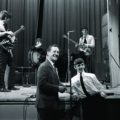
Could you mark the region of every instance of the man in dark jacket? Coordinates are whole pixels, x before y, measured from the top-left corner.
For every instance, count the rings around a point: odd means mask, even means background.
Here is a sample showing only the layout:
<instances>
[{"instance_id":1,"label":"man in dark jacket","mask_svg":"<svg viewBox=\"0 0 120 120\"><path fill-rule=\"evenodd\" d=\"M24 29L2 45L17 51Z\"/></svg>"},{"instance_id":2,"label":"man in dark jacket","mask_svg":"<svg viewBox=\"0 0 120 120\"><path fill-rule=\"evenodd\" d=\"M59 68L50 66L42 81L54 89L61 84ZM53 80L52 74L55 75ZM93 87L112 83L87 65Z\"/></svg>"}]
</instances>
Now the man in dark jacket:
<instances>
[{"instance_id":1,"label":"man in dark jacket","mask_svg":"<svg viewBox=\"0 0 120 120\"><path fill-rule=\"evenodd\" d=\"M60 83L57 69L54 64L58 60L59 54L59 49L57 45L50 45L47 50L46 61L41 64L38 69L37 76L37 82L38 80L37 86L36 101L36 105L38 113L38 116L39 120L59 120L60 116L60 112L59 107L60 109L60 104L58 96L58 92L59 92L63 93L66 89L65 86L64 86Z\"/></svg>"}]
</instances>

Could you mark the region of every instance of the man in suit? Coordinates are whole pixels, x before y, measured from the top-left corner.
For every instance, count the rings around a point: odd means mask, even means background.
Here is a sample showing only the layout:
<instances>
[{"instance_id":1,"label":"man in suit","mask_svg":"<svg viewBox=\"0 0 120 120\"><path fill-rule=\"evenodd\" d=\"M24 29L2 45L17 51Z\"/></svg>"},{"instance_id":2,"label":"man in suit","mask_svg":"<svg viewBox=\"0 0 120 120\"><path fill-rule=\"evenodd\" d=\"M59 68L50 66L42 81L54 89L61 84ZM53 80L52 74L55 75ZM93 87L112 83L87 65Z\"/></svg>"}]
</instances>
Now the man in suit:
<instances>
[{"instance_id":1,"label":"man in suit","mask_svg":"<svg viewBox=\"0 0 120 120\"><path fill-rule=\"evenodd\" d=\"M60 83L58 74L57 70L54 65L57 60L58 60L59 54L59 49L57 45L52 45L48 47L47 51L46 60L39 66L37 74L37 82L38 80L37 87L36 100L36 104L38 115L38 119L41 120L59 120L60 118L60 104L58 96L58 92L59 92L63 93L66 89L66 87Z\"/></svg>"}]
</instances>

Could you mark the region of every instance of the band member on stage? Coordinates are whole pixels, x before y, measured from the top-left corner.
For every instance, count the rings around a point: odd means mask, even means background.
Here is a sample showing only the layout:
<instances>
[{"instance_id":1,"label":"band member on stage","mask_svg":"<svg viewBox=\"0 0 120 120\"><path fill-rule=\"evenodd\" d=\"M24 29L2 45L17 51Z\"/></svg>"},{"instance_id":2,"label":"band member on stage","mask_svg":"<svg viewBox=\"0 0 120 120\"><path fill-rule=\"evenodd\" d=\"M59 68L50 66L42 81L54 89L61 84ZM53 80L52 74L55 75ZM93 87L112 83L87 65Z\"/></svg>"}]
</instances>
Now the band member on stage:
<instances>
[{"instance_id":1,"label":"band member on stage","mask_svg":"<svg viewBox=\"0 0 120 120\"><path fill-rule=\"evenodd\" d=\"M79 42L78 46L77 44L76 46L78 50L79 51L78 56L84 59L87 67L87 71L91 72L90 67L91 62L90 57L92 53L95 46L95 41L94 36L89 34L88 32L88 28L87 27L83 27L81 30L82 34L82 37L80 37Z\"/></svg>"},{"instance_id":2,"label":"band member on stage","mask_svg":"<svg viewBox=\"0 0 120 120\"><path fill-rule=\"evenodd\" d=\"M47 52L43 49L42 44L42 39L40 38L36 38L35 43L29 51L28 54L28 60L29 64L33 67L31 68L34 68L35 72L35 86L37 83L37 71L40 64L44 61L45 61L46 53Z\"/></svg>"},{"instance_id":3,"label":"band member on stage","mask_svg":"<svg viewBox=\"0 0 120 120\"><path fill-rule=\"evenodd\" d=\"M10 81L5 81L6 78L8 80L8 77L10 80L10 72L12 72L13 71L11 65L12 67L12 62L13 56L12 51L8 49L8 51L5 49L4 42L5 41L10 38L8 36L12 37L13 35L14 37L14 33L12 31L8 31L8 23L11 17L11 15L8 11L4 10L0 12L0 92L7 92L11 91L7 89L11 89L15 90L18 89L13 86L13 83L12 78ZM4 82L4 81L7 82L9 82L7 86ZM8 76L5 76L6 75Z\"/></svg>"},{"instance_id":4,"label":"band member on stage","mask_svg":"<svg viewBox=\"0 0 120 120\"><path fill-rule=\"evenodd\" d=\"M74 67L77 72L77 74L76 75L72 77L71 81L72 85L72 90L73 94L72 96L74 100L81 100L77 102L82 102L83 114L84 120L106 120L105 117L105 110L106 106L105 105L105 101L104 101L107 94L111 92L111 90L109 90L105 89L101 83L98 80L95 74L91 73L89 73L85 72L85 63L83 59L81 58L76 58L74 62ZM80 107L76 106L76 110L78 108Z\"/></svg>"},{"instance_id":5,"label":"band member on stage","mask_svg":"<svg viewBox=\"0 0 120 120\"><path fill-rule=\"evenodd\" d=\"M38 116L39 120L59 120L61 116L60 108L60 104L58 96L58 92L59 92L63 93L66 89L66 87L65 86L61 84L57 70L55 66L56 61L58 60L59 54L59 49L57 45L52 45L48 47L47 51L46 60L41 64L40 65L38 69L37 78L38 83L37 84L36 102L37 112L38 110Z\"/></svg>"},{"instance_id":6,"label":"band member on stage","mask_svg":"<svg viewBox=\"0 0 120 120\"><path fill-rule=\"evenodd\" d=\"M32 47L32 51L39 53L38 54L38 62L37 66L38 68L39 64L43 62L44 61L45 61L46 52L45 51L42 47L42 39L40 38L36 38L35 43L36 44Z\"/></svg>"}]
</instances>

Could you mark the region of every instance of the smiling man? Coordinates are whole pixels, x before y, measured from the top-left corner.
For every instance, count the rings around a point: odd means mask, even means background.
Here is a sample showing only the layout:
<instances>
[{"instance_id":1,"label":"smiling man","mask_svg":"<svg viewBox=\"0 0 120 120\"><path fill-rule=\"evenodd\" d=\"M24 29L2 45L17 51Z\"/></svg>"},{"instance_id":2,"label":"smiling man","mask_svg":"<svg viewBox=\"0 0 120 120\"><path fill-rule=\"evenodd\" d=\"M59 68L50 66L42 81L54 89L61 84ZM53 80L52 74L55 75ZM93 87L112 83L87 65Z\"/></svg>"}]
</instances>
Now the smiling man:
<instances>
[{"instance_id":1,"label":"smiling man","mask_svg":"<svg viewBox=\"0 0 120 120\"><path fill-rule=\"evenodd\" d=\"M57 60L58 60L59 54L59 49L57 45L50 45L47 50L46 61L41 64L38 69L37 78L38 83L37 86L36 101L36 105L38 113L38 119L41 120L59 120L60 118L60 114L59 107L60 105L58 97L58 92L59 92L63 93L66 89L67 88L60 83L58 73L56 67L54 65Z\"/></svg>"},{"instance_id":2,"label":"smiling man","mask_svg":"<svg viewBox=\"0 0 120 120\"><path fill-rule=\"evenodd\" d=\"M78 101L78 103L82 102L83 116L84 120L106 120L105 111L106 110L105 99L107 92L111 92L109 90L107 91L99 81L96 76L96 75L92 73L88 73L84 71L85 67L85 63L83 59L82 58L78 58L74 60L74 67L77 72L77 74L71 79L72 83L73 99L74 100ZM75 109L79 109L79 106L75 106L78 107Z\"/></svg>"}]
</instances>

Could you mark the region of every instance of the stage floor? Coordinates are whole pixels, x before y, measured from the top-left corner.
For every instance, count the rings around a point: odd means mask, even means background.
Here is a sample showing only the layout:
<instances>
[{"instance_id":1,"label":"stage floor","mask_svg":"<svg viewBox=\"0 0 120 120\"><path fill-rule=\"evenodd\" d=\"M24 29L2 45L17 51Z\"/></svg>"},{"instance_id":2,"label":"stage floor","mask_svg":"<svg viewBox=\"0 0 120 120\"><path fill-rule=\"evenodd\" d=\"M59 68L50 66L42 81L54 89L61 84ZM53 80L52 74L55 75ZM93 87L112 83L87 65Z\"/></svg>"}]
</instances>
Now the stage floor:
<instances>
[{"instance_id":1,"label":"stage floor","mask_svg":"<svg viewBox=\"0 0 120 120\"><path fill-rule=\"evenodd\" d=\"M0 120L37 120L37 111L35 105L35 100L37 99L33 98L28 98L32 95L35 95L36 91L36 86L25 87L21 86L14 86L21 89L17 90L13 90L10 92L0 92Z\"/></svg>"},{"instance_id":2,"label":"stage floor","mask_svg":"<svg viewBox=\"0 0 120 120\"><path fill-rule=\"evenodd\" d=\"M17 90L13 90L10 92L0 92L0 112L1 120L19 120L26 119L33 120L37 120L37 113L35 105L35 102L36 98L28 98L32 95L35 95L36 93L36 86L25 87L21 86L15 86L21 89ZM107 105L106 115L108 118L108 120L117 120L118 117L120 120L120 110L119 112L120 104L120 86L118 86L114 88L111 88L111 91L115 94L106 97ZM69 101L69 100L70 95L67 93L62 93L64 94L59 94L59 97L61 97L61 100L64 101ZM66 109L69 108L70 104L69 102L66 105Z\"/></svg>"},{"instance_id":3,"label":"stage floor","mask_svg":"<svg viewBox=\"0 0 120 120\"><path fill-rule=\"evenodd\" d=\"M18 90L11 90L11 92L0 92L0 102L4 102L2 101L7 102L24 102L26 99L27 98L31 96L31 95L35 95L36 93L36 86L25 87L21 86L14 86L17 88L21 88Z\"/></svg>"},{"instance_id":4,"label":"stage floor","mask_svg":"<svg viewBox=\"0 0 120 120\"><path fill-rule=\"evenodd\" d=\"M26 99L27 98L31 96L31 95L35 95L36 93L36 86L25 87L21 86L14 86L21 89L17 90L11 90L11 92L0 92L0 102L4 102L2 101L7 102L24 102ZM115 99L113 98L118 99L120 99L120 86L116 86L118 87L110 88L111 92L115 93L114 94L114 95L107 96L106 99ZM70 97L68 93L61 93L63 94L59 93L59 97L61 97L61 99L66 100L64 101L69 100L69 96ZM32 100L35 101L35 98Z\"/></svg>"}]
</instances>

